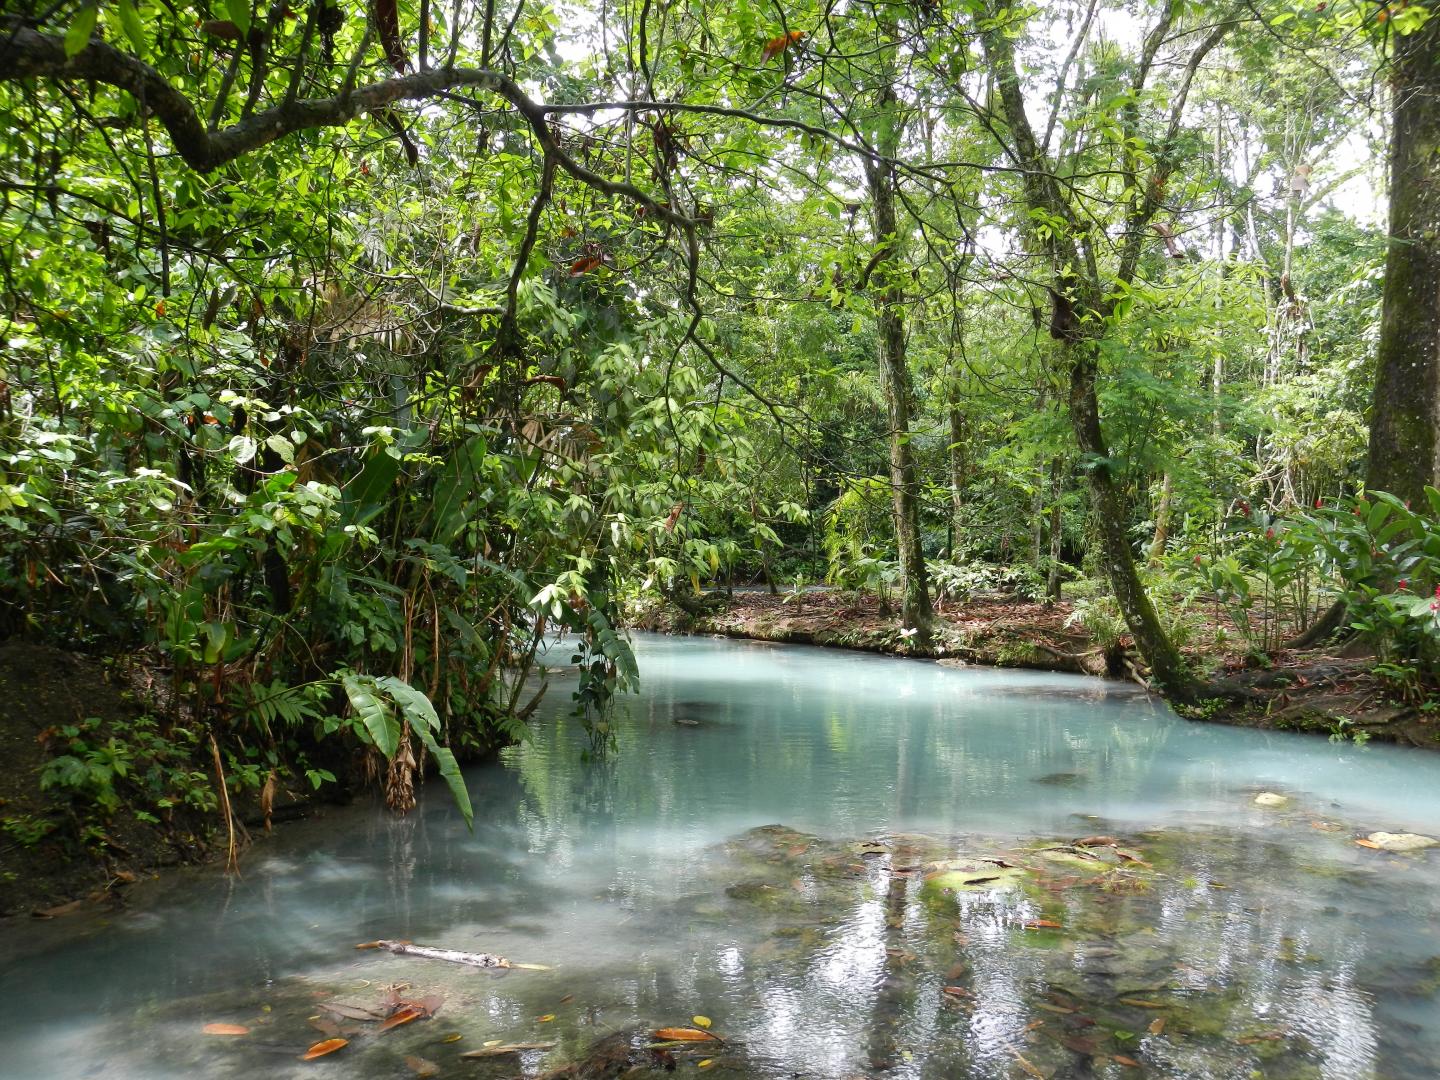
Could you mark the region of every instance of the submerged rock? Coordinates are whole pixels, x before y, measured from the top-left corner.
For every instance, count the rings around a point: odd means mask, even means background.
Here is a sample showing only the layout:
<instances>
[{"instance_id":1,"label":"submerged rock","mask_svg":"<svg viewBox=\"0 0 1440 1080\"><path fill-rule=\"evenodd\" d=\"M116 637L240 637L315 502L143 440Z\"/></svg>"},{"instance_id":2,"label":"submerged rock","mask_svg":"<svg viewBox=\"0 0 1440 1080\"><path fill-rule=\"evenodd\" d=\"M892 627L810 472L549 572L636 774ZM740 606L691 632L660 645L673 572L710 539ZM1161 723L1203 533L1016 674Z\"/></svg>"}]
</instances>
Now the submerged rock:
<instances>
[{"instance_id":1,"label":"submerged rock","mask_svg":"<svg viewBox=\"0 0 1440 1080\"><path fill-rule=\"evenodd\" d=\"M1374 832L1366 838L1374 845L1387 851L1396 852L1407 852L1420 850L1439 845L1440 841L1435 838L1419 834L1405 833Z\"/></svg>"},{"instance_id":2,"label":"submerged rock","mask_svg":"<svg viewBox=\"0 0 1440 1080\"><path fill-rule=\"evenodd\" d=\"M1265 791L1257 794L1253 800L1254 805L1266 808L1282 808L1290 805L1292 800L1287 796L1272 792Z\"/></svg>"},{"instance_id":3,"label":"submerged rock","mask_svg":"<svg viewBox=\"0 0 1440 1080\"><path fill-rule=\"evenodd\" d=\"M1056 772L1033 778L1034 783L1052 786L1069 786L1084 783L1087 779L1085 774L1077 772Z\"/></svg>"}]
</instances>

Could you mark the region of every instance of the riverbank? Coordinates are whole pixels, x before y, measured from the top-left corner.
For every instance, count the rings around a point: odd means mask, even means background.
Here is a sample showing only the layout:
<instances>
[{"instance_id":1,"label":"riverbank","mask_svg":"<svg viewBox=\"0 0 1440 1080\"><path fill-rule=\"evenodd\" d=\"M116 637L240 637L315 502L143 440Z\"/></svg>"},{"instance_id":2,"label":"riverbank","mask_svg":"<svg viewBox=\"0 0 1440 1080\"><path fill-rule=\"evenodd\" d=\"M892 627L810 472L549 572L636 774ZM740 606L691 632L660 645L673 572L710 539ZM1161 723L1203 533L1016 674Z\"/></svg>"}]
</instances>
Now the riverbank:
<instances>
[{"instance_id":1,"label":"riverbank","mask_svg":"<svg viewBox=\"0 0 1440 1080\"><path fill-rule=\"evenodd\" d=\"M89 909L124 906L127 888L166 870L226 858L231 843L219 801L215 763L224 746L212 746L203 725L167 706L164 687L144 665L100 659L40 644L11 640L0 643L0 812L0 916L57 918ZM303 815L315 795L299 784L285 783L283 763L272 783L246 786L231 795L238 847L247 845L273 822Z\"/></svg>"},{"instance_id":2,"label":"riverbank","mask_svg":"<svg viewBox=\"0 0 1440 1080\"><path fill-rule=\"evenodd\" d=\"M633 615L635 628L678 634L714 635L779 643L808 644L927 659L951 666L973 665L1051 671L1145 682L1143 662L1132 650L1127 636L1103 643L1075 615L1075 606L1065 602L1045 604L1008 596L987 596L941 606L937 612L932 652L920 658L911 637L877 597L830 590L795 593L708 593L688 611L673 604L653 605ZM1420 707L1399 701L1373 672L1374 657L1336 656L1322 649L1276 651L1262 667L1239 652L1191 647L1184 650L1195 669L1209 674L1228 694L1176 709L1188 719L1266 730L1314 733L1338 740L1386 742L1440 751L1440 721Z\"/></svg>"}]
</instances>

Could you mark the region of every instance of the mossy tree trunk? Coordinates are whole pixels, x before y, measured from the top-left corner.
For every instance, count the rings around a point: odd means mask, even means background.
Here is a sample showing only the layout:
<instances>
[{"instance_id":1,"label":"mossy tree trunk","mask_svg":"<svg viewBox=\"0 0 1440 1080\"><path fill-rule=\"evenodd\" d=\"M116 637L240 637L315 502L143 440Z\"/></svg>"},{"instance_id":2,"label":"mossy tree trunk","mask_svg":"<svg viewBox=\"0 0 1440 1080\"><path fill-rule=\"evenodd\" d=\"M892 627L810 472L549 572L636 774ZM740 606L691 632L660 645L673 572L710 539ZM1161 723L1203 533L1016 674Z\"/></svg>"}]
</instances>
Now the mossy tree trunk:
<instances>
[{"instance_id":1,"label":"mossy tree trunk","mask_svg":"<svg viewBox=\"0 0 1440 1080\"><path fill-rule=\"evenodd\" d=\"M1420 31L1396 39L1392 76L1393 124L1390 152L1390 215L1382 316L1371 419L1367 486L1423 505L1424 488L1440 479L1440 17L1432 17Z\"/></svg>"}]
</instances>

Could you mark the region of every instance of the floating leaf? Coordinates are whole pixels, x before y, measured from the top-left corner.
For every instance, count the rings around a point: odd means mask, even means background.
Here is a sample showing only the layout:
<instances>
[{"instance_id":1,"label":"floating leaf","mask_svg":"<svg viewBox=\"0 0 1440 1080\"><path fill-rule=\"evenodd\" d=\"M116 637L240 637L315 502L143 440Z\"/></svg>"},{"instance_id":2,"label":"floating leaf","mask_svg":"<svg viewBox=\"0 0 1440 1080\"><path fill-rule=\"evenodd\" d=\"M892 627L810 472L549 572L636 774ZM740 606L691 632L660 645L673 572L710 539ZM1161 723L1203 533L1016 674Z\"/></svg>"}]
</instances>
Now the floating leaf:
<instances>
[{"instance_id":1,"label":"floating leaf","mask_svg":"<svg viewBox=\"0 0 1440 1080\"><path fill-rule=\"evenodd\" d=\"M535 1050L546 1050L554 1048L558 1043L552 1042L540 1042L499 1044L478 1050L463 1053L458 1056L464 1059L471 1059L501 1056Z\"/></svg>"},{"instance_id":2,"label":"floating leaf","mask_svg":"<svg viewBox=\"0 0 1440 1080\"><path fill-rule=\"evenodd\" d=\"M313 1060L333 1053L348 1045L348 1040L337 1038L332 1038L314 1044L301 1056L300 1060L305 1061Z\"/></svg>"},{"instance_id":3,"label":"floating leaf","mask_svg":"<svg viewBox=\"0 0 1440 1080\"><path fill-rule=\"evenodd\" d=\"M709 1017L701 1015L696 1015L692 1017L692 1022L697 1028L708 1029L712 1026L712 1022Z\"/></svg>"},{"instance_id":4,"label":"floating leaf","mask_svg":"<svg viewBox=\"0 0 1440 1080\"><path fill-rule=\"evenodd\" d=\"M434 1061L415 1055L407 1055L404 1059L405 1064L415 1073L417 1077L428 1078L437 1076L440 1072L440 1066Z\"/></svg>"},{"instance_id":5,"label":"floating leaf","mask_svg":"<svg viewBox=\"0 0 1440 1080\"><path fill-rule=\"evenodd\" d=\"M697 1068L702 1068L700 1069L708 1068L714 1065L714 1059L703 1059L697 1063Z\"/></svg>"},{"instance_id":6,"label":"floating leaf","mask_svg":"<svg viewBox=\"0 0 1440 1080\"><path fill-rule=\"evenodd\" d=\"M1162 1009L1168 1007L1165 1003L1157 1001L1138 998L1127 997L1118 999L1120 1004L1147 1009Z\"/></svg>"},{"instance_id":7,"label":"floating leaf","mask_svg":"<svg viewBox=\"0 0 1440 1080\"><path fill-rule=\"evenodd\" d=\"M552 1021L555 1019L555 1014L545 1014L537 1018L537 1022L544 1023Z\"/></svg>"},{"instance_id":8,"label":"floating leaf","mask_svg":"<svg viewBox=\"0 0 1440 1080\"><path fill-rule=\"evenodd\" d=\"M1159 1035L1163 1033L1165 1027L1166 1021L1164 1017L1159 1017L1152 1021L1148 1028L1149 1033L1153 1035Z\"/></svg>"},{"instance_id":9,"label":"floating leaf","mask_svg":"<svg viewBox=\"0 0 1440 1080\"><path fill-rule=\"evenodd\" d=\"M690 1041L719 1041L717 1036L707 1031L696 1028L675 1027L659 1029L653 1033L655 1038L665 1041L685 1042Z\"/></svg>"},{"instance_id":10,"label":"floating leaf","mask_svg":"<svg viewBox=\"0 0 1440 1080\"><path fill-rule=\"evenodd\" d=\"M1126 1056L1117 1054L1112 1056L1112 1060L1122 1065L1134 1068L1141 1068L1143 1067L1139 1061Z\"/></svg>"},{"instance_id":11,"label":"floating leaf","mask_svg":"<svg viewBox=\"0 0 1440 1080\"><path fill-rule=\"evenodd\" d=\"M373 1021L382 1019L381 1014L369 1009L337 1002L320 1002L317 1007L342 1018L361 1021Z\"/></svg>"},{"instance_id":12,"label":"floating leaf","mask_svg":"<svg viewBox=\"0 0 1440 1080\"><path fill-rule=\"evenodd\" d=\"M397 1011L380 1024L379 1031L384 1032L411 1022L427 1015L423 1009L413 1006L407 1006Z\"/></svg>"},{"instance_id":13,"label":"floating leaf","mask_svg":"<svg viewBox=\"0 0 1440 1080\"><path fill-rule=\"evenodd\" d=\"M453 1032L444 1036L440 1041L443 1043L454 1043L460 1041L463 1037L462 1033L457 1032Z\"/></svg>"},{"instance_id":14,"label":"floating leaf","mask_svg":"<svg viewBox=\"0 0 1440 1080\"><path fill-rule=\"evenodd\" d=\"M1059 922L1047 919L1036 919L1027 921L1023 924L1024 928L1032 930L1037 929L1060 929L1064 926Z\"/></svg>"},{"instance_id":15,"label":"floating leaf","mask_svg":"<svg viewBox=\"0 0 1440 1080\"><path fill-rule=\"evenodd\" d=\"M202 1029L203 1034L217 1036L242 1036L250 1033L250 1028L239 1024L221 1023L206 1023Z\"/></svg>"}]
</instances>

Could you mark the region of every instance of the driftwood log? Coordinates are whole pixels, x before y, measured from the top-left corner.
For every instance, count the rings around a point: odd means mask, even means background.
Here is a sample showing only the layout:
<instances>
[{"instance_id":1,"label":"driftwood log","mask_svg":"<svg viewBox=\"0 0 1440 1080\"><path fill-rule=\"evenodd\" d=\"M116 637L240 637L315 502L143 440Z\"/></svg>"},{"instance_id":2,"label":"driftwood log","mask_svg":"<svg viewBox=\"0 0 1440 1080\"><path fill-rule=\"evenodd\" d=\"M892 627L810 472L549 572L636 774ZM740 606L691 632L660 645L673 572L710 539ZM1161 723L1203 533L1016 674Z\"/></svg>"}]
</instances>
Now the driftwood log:
<instances>
[{"instance_id":1,"label":"driftwood log","mask_svg":"<svg viewBox=\"0 0 1440 1080\"><path fill-rule=\"evenodd\" d=\"M544 965L517 963L495 954L467 952L447 948L419 945L404 941L379 940L355 946L364 949L374 948L397 954L442 961L480 968L520 969L525 970L550 970Z\"/></svg>"}]
</instances>

